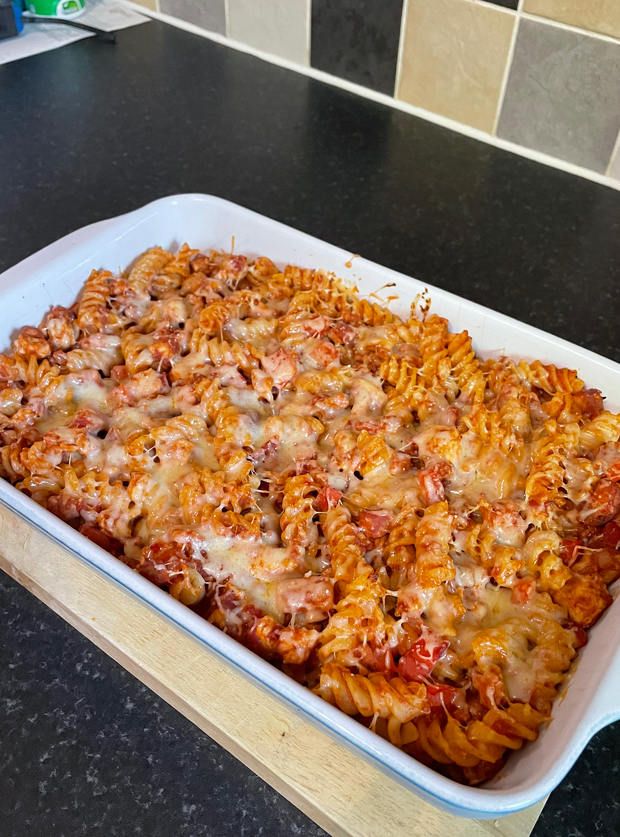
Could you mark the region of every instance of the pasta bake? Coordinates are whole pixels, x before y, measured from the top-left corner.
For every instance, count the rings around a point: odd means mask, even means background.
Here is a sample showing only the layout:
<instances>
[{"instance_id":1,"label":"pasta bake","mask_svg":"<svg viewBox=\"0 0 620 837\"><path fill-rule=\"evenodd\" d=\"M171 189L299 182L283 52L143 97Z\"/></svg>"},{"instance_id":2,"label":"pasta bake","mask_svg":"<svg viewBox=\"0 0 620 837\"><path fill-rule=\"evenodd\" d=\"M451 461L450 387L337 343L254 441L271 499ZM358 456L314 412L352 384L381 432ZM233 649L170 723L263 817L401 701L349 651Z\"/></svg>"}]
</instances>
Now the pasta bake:
<instances>
[{"instance_id":1,"label":"pasta bake","mask_svg":"<svg viewBox=\"0 0 620 837\"><path fill-rule=\"evenodd\" d=\"M175 254L154 246L121 274L93 270L72 307L52 307L38 327L24 326L0 360L0 476L200 615L420 761L461 782L478 785L496 774L510 752L537 738L588 630L612 603L609 586L620 574L620 416L606 410L601 392L586 387L575 371L535 361L477 356L467 331L456 333L420 299L403 318L374 296L364 297L332 274L219 251L203 252L184 245Z\"/></svg>"}]
</instances>

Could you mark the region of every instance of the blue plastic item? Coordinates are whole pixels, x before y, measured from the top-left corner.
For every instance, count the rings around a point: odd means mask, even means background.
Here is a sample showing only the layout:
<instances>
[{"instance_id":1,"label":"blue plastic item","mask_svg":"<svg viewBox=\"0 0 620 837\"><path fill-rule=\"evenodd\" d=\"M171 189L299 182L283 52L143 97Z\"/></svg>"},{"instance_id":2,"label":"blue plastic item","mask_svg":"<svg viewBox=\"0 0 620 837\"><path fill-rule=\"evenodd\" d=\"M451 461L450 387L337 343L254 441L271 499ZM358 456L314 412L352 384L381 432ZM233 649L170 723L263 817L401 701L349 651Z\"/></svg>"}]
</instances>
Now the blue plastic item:
<instances>
[{"instance_id":1,"label":"blue plastic item","mask_svg":"<svg viewBox=\"0 0 620 837\"><path fill-rule=\"evenodd\" d=\"M18 35L23 30L22 5L21 0L0 0L0 39L11 37Z\"/></svg>"}]
</instances>

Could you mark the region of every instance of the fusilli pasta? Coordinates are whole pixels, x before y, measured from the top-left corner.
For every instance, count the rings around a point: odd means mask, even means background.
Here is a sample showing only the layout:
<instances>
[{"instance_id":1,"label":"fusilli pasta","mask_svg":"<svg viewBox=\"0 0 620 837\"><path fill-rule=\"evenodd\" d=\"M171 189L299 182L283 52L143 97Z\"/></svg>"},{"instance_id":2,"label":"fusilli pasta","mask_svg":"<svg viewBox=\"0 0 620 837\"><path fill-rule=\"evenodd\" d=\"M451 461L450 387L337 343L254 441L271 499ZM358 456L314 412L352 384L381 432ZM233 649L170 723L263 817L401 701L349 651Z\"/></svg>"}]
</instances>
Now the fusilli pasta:
<instances>
[{"instance_id":1,"label":"fusilli pasta","mask_svg":"<svg viewBox=\"0 0 620 837\"><path fill-rule=\"evenodd\" d=\"M38 327L24 326L0 359L0 475L206 619L415 757L460 781L477 784L494 776L509 753L537 737L588 629L612 602L608 587L620 574L620 416L604 410L601 392L586 387L575 371L536 361L480 360L466 331L456 333L421 300L405 321L326 272L183 245L176 254L155 246L137 258L124 274L93 270L73 307L52 307Z\"/></svg>"}]
</instances>

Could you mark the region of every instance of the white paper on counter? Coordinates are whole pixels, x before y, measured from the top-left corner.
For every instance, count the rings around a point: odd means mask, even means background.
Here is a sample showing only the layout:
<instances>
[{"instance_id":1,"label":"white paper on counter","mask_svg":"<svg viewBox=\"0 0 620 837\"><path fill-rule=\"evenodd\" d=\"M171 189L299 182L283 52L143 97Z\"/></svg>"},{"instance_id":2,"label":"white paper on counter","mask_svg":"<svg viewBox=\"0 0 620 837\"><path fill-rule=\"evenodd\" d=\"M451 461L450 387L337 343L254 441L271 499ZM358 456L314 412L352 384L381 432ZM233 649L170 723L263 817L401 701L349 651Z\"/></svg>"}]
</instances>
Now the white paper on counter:
<instances>
[{"instance_id":1,"label":"white paper on counter","mask_svg":"<svg viewBox=\"0 0 620 837\"><path fill-rule=\"evenodd\" d=\"M33 23L25 23L23 31L17 37L0 40L0 64L2 64L42 52L57 48L94 35L72 27L57 24ZM86 10L74 20L108 31L118 30L147 22L149 18L114 0L86 0ZM102 48L116 48L110 44L101 44Z\"/></svg>"}]
</instances>

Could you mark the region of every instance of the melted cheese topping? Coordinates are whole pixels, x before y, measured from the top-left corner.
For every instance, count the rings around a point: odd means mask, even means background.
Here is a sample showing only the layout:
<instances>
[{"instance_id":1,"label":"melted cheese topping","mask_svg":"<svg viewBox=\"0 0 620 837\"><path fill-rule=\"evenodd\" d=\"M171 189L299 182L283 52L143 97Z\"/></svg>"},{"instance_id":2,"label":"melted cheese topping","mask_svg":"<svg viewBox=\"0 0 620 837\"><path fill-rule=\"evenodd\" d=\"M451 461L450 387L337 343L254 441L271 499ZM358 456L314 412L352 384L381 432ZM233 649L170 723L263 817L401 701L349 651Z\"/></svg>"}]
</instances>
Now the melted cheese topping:
<instances>
[{"instance_id":1,"label":"melted cheese topping","mask_svg":"<svg viewBox=\"0 0 620 837\"><path fill-rule=\"evenodd\" d=\"M554 695L570 666L580 634L610 604L606 585L620 574L620 558L612 543L619 508L620 416L602 412L600 393L585 389L573 371L540 364L476 357L468 333L451 334L446 321L425 311L404 321L330 276L293 267L281 271L268 260L185 248L175 255L155 247L139 258L125 276L94 271L74 308L54 308L37 329L24 328L0 363L0 474L204 616L280 664L295 665L295 674L350 714L358 714L398 744L414 743L432 760L452 759L465 781L476 781L501 763L503 746L514 748L549 714ZM472 729L496 722L479 743Z\"/></svg>"},{"instance_id":2,"label":"melted cheese topping","mask_svg":"<svg viewBox=\"0 0 620 837\"><path fill-rule=\"evenodd\" d=\"M566 610L555 605L543 594L536 594L527 602L520 604L513 602L509 590L491 587L483 584L476 589L476 605L464 615L456 635L452 641L453 648L461 658L482 665L498 664L503 674L507 693L511 700L527 702L531 699L535 686L539 683L546 683L548 676L555 674L549 667L544 654L539 653L537 642L545 643L545 633L549 622L560 623L566 619Z\"/></svg>"}]
</instances>

